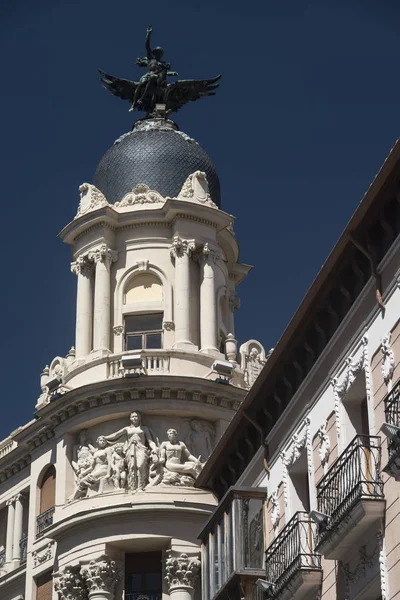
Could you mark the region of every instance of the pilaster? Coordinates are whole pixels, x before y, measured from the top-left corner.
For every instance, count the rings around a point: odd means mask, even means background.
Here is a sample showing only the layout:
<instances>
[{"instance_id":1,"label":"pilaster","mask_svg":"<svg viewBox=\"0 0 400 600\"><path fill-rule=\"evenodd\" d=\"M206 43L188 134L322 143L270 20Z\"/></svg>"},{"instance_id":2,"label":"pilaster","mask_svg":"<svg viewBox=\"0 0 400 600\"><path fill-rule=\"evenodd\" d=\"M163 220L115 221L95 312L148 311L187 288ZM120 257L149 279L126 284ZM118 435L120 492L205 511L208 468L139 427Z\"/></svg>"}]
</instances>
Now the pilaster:
<instances>
[{"instance_id":1,"label":"pilaster","mask_svg":"<svg viewBox=\"0 0 400 600\"><path fill-rule=\"evenodd\" d=\"M93 342L93 351L100 350L109 352L110 348L110 301L111 291L110 270L111 264L117 260L117 252L110 250L106 244L102 244L99 248L89 253L89 259L93 260L95 264L95 279L94 302L94 319Z\"/></svg>"},{"instance_id":2,"label":"pilaster","mask_svg":"<svg viewBox=\"0 0 400 600\"><path fill-rule=\"evenodd\" d=\"M175 331L175 339L174 348L193 349L194 345L190 338L190 320L191 316L190 312L190 256L195 247L194 241L180 239L179 235L175 235L170 250L171 257L175 260L175 296L174 309Z\"/></svg>"},{"instance_id":3,"label":"pilaster","mask_svg":"<svg viewBox=\"0 0 400 600\"><path fill-rule=\"evenodd\" d=\"M93 259L87 254L78 257L76 261L71 264L71 271L77 275L77 297L76 320L76 340L75 344L76 358L82 358L89 354L92 345L93 297L93 278L94 268Z\"/></svg>"},{"instance_id":4,"label":"pilaster","mask_svg":"<svg viewBox=\"0 0 400 600\"><path fill-rule=\"evenodd\" d=\"M201 352L213 355L220 355L219 351L217 347L217 311L215 281L215 264L218 257L217 252L206 243L198 253L201 270L200 283L200 330Z\"/></svg>"}]
</instances>

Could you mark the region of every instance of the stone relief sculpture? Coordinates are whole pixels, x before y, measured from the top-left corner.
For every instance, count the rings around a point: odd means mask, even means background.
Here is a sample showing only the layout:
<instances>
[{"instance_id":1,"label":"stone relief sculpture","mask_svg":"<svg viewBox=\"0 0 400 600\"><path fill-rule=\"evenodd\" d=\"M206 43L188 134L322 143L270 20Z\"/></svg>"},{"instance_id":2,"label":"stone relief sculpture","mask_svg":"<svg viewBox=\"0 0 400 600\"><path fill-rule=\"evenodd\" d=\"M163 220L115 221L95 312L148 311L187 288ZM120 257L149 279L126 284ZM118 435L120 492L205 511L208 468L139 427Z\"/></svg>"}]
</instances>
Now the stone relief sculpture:
<instances>
[{"instance_id":1,"label":"stone relief sculpture","mask_svg":"<svg viewBox=\"0 0 400 600\"><path fill-rule=\"evenodd\" d=\"M149 462L151 451L157 454L157 446L152 432L145 426L141 425L141 417L139 413L135 411L130 415L131 425L124 428L111 435L105 437L106 442L112 442L125 437L126 440L124 450L127 466L128 474L127 483L129 491L133 492L139 490L143 491L148 482Z\"/></svg>"},{"instance_id":2,"label":"stone relief sculpture","mask_svg":"<svg viewBox=\"0 0 400 600\"><path fill-rule=\"evenodd\" d=\"M143 492L147 487L151 488L158 485L192 486L212 450L214 435L214 427L212 423L196 419L190 421L191 430L188 436L191 450L184 442L179 440L176 429L168 429L167 439L160 444L150 428L142 424L141 415L135 410L130 416L131 424L111 434L97 437L95 447L89 442L86 429L80 432L78 442L73 448L72 467L75 474L75 492L68 498L68 502L97 494L118 490L124 490L130 493Z\"/></svg>"},{"instance_id":3,"label":"stone relief sculpture","mask_svg":"<svg viewBox=\"0 0 400 600\"><path fill-rule=\"evenodd\" d=\"M176 485L192 485L203 467L200 461L201 457L197 458L191 455L185 443L178 440L176 429L168 429L167 434L168 440L161 443L159 451L160 457L159 461L164 469L162 483Z\"/></svg>"},{"instance_id":4,"label":"stone relief sculpture","mask_svg":"<svg viewBox=\"0 0 400 600\"><path fill-rule=\"evenodd\" d=\"M188 447L192 454L201 456L203 462L207 460L211 454L214 445L215 435L214 425L210 422L197 419L194 419L189 422L190 431L185 440Z\"/></svg>"}]
</instances>

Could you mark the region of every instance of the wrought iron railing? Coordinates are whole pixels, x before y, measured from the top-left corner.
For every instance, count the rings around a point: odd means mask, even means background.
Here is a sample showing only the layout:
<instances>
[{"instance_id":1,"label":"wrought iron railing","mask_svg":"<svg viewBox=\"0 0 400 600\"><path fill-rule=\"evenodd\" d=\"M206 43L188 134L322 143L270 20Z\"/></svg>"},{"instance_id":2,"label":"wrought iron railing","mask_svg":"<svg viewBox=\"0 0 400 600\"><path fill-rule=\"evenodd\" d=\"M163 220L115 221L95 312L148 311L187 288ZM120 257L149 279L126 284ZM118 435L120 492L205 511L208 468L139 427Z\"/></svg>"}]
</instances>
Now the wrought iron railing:
<instances>
[{"instance_id":1,"label":"wrought iron railing","mask_svg":"<svg viewBox=\"0 0 400 600\"><path fill-rule=\"evenodd\" d=\"M390 424L395 426L400 427L400 378L391 391L387 395L384 400L385 408L385 421ZM388 445L389 459L395 454L399 453L399 443L394 440L388 439Z\"/></svg>"},{"instance_id":2,"label":"wrought iron railing","mask_svg":"<svg viewBox=\"0 0 400 600\"><path fill-rule=\"evenodd\" d=\"M25 534L20 540L20 564L22 565L26 563L27 555L27 537Z\"/></svg>"},{"instance_id":3,"label":"wrought iron railing","mask_svg":"<svg viewBox=\"0 0 400 600\"><path fill-rule=\"evenodd\" d=\"M306 512L297 512L266 550L266 580L274 584L274 594L278 594L280 590L287 585L296 573L301 570L321 570L321 556L315 552L315 548L317 541L317 525Z\"/></svg>"},{"instance_id":4,"label":"wrought iron railing","mask_svg":"<svg viewBox=\"0 0 400 600\"><path fill-rule=\"evenodd\" d=\"M6 557L6 553L5 549L4 549L0 551L0 568L1 568L5 565Z\"/></svg>"},{"instance_id":5,"label":"wrought iron railing","mask_svg":"<svg viewBox=\"0 0 400 600\"><path fill-rule=\"evenodd\" d=\"M162 600L162 592L149 592L143 591L145 592L126 592L125 595L125 600Z\"/></svg>"},{"instance_id":6,"label":"wrought iron railing","mask_svg":"<svg viewBox=\"0 0 400 600\"><path fill-rule=\"evenodd\" d=\"M36 537L40 537L47 528L53 524L53 519L55 508L53 507L37 516L36 521Z\"/></svg>"},{"instance_id":7,"label":"wrought iron railing","mask_svg":"<svg viewBox=\"0 0 400 600\"><path fill-rule=\"evenodd\" d=\"M383 482L381 478L381 445L380 438L375 436L357 435L342 454L334 462L327 473L317 485L317 491L318 511L329 516L326 526L320 527L319 536L319 541L326 537L329 533L351 510L361 498L378 499L383 499Z\"/></svg>"}]
</instances>

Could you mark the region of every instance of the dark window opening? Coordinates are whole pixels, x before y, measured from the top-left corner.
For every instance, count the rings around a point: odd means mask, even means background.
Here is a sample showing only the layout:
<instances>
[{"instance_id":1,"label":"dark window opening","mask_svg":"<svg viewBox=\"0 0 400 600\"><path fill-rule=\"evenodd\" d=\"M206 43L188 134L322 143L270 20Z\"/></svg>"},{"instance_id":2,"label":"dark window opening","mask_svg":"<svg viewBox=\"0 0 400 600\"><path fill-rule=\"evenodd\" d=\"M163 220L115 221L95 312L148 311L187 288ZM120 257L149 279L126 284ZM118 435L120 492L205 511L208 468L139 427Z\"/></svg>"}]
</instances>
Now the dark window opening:
<instances>
[{"instance_id":1,"label":"dark window opening","mask_svg":"<svg viewBox=\"0 0 400 600\"><path fill-rule=\"evenodd\" d=\"M163 337L162 323L163 317L163 313L152 313L148 314L127 315L125 318L125 350L158 349L162 348Z\"/></svg>"},{"instance_id":2,"label":"dark window opening","mask_svg":"<svg viewBox=\"0 0 400 600\"><path fill-rule=\"evenodd\" d=\"M125 555L125 600L138 600L140 596L145 596L150 600L162 600L162 552L129 553Z\"/></svg>"}]
</instances>

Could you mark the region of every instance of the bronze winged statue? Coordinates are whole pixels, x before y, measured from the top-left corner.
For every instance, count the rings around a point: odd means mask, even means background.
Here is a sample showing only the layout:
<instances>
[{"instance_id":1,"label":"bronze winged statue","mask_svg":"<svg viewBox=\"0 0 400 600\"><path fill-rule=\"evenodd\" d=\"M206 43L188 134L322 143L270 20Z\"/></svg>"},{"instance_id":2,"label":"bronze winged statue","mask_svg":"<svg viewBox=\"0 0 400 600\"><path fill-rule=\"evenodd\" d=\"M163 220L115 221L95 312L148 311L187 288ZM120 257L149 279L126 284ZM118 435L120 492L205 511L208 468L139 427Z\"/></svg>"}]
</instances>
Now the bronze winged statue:
<instances>
[{"instance_id":1,"label":"bronze winged statue","mask_svg":"<svg viewBox=\"0 0 400 600\"><path fill-rule=\"evenodd\" d=\"M147 72L140 78L139 82L132 81L113 76L99 69L102 83L112 94L130 102L131 106L130 110L137 110L146 112L146 117L165 116L178 110L189 101L194 101L206 96L215 94L215 90L218 86L221 75L210 79L202 80L179 80L168 84L167 76L179 76L175 71L171 71L171 65L163 60L164 50L160 47L151 48L151 39L152 27L148 26L146 36L146 57L136 59L136 65L147 68Z\"/></svg>"}]
</instances>

